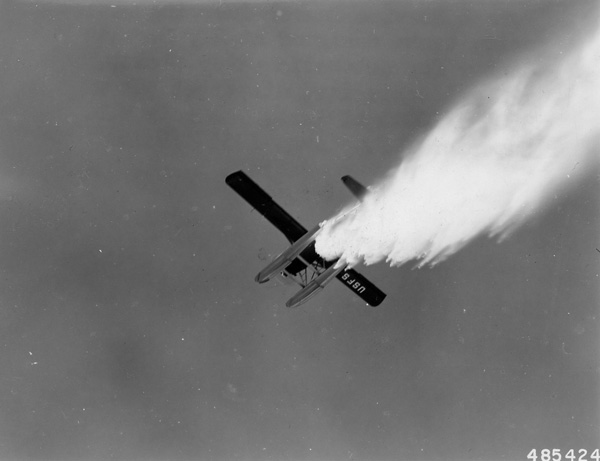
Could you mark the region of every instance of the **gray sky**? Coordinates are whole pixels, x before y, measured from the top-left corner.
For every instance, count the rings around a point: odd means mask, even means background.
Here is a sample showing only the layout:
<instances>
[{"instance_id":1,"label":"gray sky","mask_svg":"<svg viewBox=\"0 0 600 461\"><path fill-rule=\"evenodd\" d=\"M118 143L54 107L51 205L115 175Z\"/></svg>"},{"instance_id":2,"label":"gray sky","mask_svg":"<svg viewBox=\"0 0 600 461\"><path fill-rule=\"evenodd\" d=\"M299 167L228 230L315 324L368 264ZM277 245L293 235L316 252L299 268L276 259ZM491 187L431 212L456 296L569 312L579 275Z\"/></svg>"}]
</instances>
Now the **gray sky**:
<instances>
[{"instance_id":1,"label":"gray sky","mask_svg":"<svg viewBox=\"0 0 600 461\"><path fill-rule=\"evenodd\" d=\"M558 193L551 206L501 245L482 237L434 269L393 268L382 265L359 269L389 295L379 308L370 308L336 282L315 300L293 311L283 307L296 286L254 284L254 275L287 244L284 238L224 184L225 175L242 168L307 228L328 217L351 199L338 178L347 173L369 185L399 163L403 148L425 133L461 94L487 76L504 71L516 57L538 58L530 51L551 42L550 50L568 49L585 32L598 9L594 2L407 2L202 4L198 5L86 5L9 2L0 3L0 318L0 459L345 460L524 459L531 448L594 449L600 444L598 337L600 249L600 171L591 171L576 188Z\"/></svg>"}]
</instances>

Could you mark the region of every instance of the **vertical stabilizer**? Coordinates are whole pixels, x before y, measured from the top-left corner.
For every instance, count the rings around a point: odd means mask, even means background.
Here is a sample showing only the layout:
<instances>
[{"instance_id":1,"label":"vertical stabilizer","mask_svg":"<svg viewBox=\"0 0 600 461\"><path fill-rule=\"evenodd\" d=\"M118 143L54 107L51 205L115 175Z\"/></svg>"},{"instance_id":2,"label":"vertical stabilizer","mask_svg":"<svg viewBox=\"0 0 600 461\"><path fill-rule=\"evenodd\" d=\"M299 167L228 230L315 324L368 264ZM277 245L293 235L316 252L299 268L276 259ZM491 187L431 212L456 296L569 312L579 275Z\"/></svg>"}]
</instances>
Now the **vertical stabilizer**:
<instances>
[{"instance_id":1,"label":"vertical stabilizer","mask_svg":"<svg viewBox=\"0 0 600 461\"><path fill-rule=\"evenodd\" d=\"M345 175L341 179L346 186L358 200L362 201L365 196L368 192L368 189L353 178L349 175Z\"/></svg>"}]
</instances>

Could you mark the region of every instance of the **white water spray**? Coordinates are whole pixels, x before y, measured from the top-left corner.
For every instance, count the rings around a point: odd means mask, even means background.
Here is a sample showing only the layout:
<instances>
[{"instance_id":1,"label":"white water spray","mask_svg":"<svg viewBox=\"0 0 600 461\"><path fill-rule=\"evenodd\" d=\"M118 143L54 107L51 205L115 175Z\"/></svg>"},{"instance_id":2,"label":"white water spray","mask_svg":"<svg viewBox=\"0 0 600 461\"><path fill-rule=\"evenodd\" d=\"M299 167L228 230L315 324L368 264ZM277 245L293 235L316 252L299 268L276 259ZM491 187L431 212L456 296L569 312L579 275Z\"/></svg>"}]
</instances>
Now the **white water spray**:
<instances>
[{"instance_id":1,"label":"white water spray","mask_svg":"<svg viewBox=\"0 0 600 461\"><path fill-rule=\"evenodd\" d=\"M398 169L392 172L386 180L374 187L359 208L343 217L344 210L335 218L325 222L316 242L316 251L327 259L342 258L352 265L362 261L368 265L386 259L392 266L419 259L419 266L440 262L482 233L502 238L521 224L552 197L557 189L571 184L597 159L600 122L600 33L596 32L589 40L550 65L537 65L535 56L506 76L483 84L466 95L408 155Z\"/></svg>"}]
</instances>

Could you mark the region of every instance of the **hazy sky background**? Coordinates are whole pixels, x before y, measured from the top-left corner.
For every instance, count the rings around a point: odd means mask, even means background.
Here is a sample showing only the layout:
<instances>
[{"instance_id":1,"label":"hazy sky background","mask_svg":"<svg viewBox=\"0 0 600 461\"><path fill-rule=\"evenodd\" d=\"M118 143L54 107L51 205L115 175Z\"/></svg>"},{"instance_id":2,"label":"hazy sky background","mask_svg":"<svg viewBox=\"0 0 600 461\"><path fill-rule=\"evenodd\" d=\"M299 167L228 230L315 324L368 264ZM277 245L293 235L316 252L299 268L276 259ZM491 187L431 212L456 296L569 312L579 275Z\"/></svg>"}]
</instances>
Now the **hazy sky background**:
<instances>
[{"instance_id":1,"label":"hazy sky background","mask_svg":"<svg viewBox=\"0 0 600 461\"><path fill-rule=\"evenodd\" d=\"M346 173L369 185L399 163L402 150L426 132L464 92L485 77L508 71L515 59L548 59L570 48L597 24L598 6L593 1L503 2L317 2L181 5L75 5L7 1L0 8L0 459L289 460L416 460L525 459L531 448L594 449L600 445L599 365L600 169L590 170L576 187L558 193L548 208L501 245L482 237L434 269L390 268L383 264L359 269L389 295L379 308L370 308L336 281L312 302L292 311L283 306L296 286L254 284L254 275L287 245L284 238L224 184L225 175L242 168L307 228L330 216L351 199L339 178Z\"/></svg>"}]
</instances>

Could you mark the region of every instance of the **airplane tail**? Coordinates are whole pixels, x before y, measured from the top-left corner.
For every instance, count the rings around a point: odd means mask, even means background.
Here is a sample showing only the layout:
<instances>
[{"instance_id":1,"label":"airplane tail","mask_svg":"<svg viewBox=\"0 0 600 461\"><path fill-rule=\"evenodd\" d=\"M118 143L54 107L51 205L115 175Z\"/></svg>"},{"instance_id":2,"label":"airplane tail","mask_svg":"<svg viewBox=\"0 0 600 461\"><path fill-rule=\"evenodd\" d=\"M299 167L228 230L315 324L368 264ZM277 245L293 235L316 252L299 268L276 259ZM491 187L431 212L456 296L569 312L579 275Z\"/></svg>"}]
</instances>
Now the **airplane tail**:
<instances>
[{"instance_id":1,"label":"airplane tail","mask_svg":"<svg viewBox=\"0 0 600 461\"><path fill-rule=\"evenodd\" d=\"M358 200L362 201L365 196L368 192L368 189L357 181L352 177L350 175L346 175L341 178L342 181L345 185Z\"/></svg>"}]
</instances>

